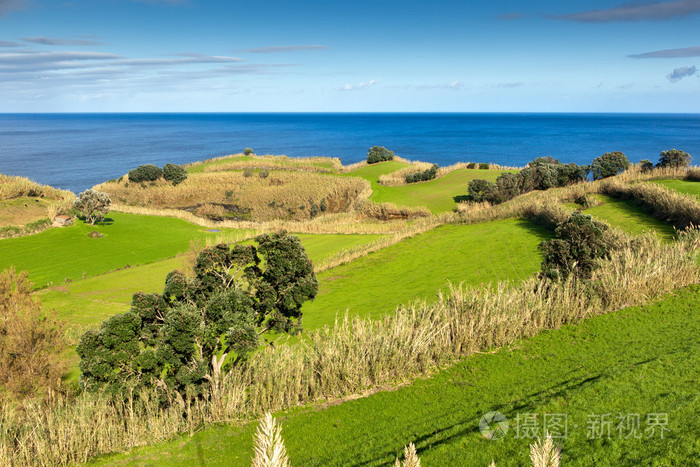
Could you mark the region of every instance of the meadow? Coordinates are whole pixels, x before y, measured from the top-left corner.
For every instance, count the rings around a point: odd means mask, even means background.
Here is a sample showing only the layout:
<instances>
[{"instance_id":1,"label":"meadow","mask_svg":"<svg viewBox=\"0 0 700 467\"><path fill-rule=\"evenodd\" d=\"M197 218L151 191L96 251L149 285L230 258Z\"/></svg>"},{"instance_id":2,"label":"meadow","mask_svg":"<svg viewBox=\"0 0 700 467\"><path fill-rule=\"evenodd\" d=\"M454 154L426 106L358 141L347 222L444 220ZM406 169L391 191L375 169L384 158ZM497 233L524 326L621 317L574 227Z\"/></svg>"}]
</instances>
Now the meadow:
<instances>
[{"instance_id":1,"label":"meadow","mask_svg":"<svg viewBox=\"0 0 700 467\"><path fill-rule=\"evenodd\" d=\"M658 180L653 180L652 183L656 183L681 193L695 196L700 198L700 182L687 180L671 179L662 179Z\"/></svg>"},{"instance_id":2,"label":"meadow","mask_svg":"<svg viewBox=\"0 0 700 467\"><path fill-rule=\"evenodd\" d=\"M292 465L390 465L408 443L413 441L424 465L487 465L494 459L497 466L527 465L528 447L545 429L545 416L565 414L567 437L555 439L563 451L562 465L646 465L650 459L664 460L657 465L693 465L699 453L700 425L690 421L700 408L700 398L695 390L700 358L700 288L694 286L673 294L656 303L629 308L513 343L507 348L471 357L436 375L361 398L319 408L302 408L276 413ZM254 422L241 426L218 426L159 445L136 449L130 453L98 459L91 465L190 465L200 463L247 466L253 455L253 435L258 424ZM509 419L509 430L502 440L487 440L478 429L480 418L489 411L499 411ZM663 414L668 422L652 434L646 421L649 414ZM595 424L603 415L610 425Z\"/></svg>"}]
</instances>

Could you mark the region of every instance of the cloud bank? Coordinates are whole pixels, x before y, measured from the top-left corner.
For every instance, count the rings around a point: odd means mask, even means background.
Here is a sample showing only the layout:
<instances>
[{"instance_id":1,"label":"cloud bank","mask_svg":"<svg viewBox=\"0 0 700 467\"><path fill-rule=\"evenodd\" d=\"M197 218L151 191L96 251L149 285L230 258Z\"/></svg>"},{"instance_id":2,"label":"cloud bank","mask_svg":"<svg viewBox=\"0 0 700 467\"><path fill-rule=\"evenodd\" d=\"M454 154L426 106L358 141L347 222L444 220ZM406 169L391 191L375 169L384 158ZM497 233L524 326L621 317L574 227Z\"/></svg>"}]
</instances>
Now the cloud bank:
<instances>
[{"instance_id":1,"label":"cloud bank","mask_svg":"<svg viewBox=\"0 0 700 467\"><path fill-rule=\"evenodd\" d=\"M647 58L675 58L696 57L700 56L700 46L693 46L695 47L690 47L675 49L670 49L654 51L640 54L629 55L630 58L642 59Z\"/></svg>"},{"instance_id":2,"label":"cloud bank","mask_svg":"<svg viewBox=\"0 0 700 467\"><path fill-rule=\"evenodd\" d=\"M666 77L669 81L674 83L679 81L684 78L692 76L696 74L697 70L696 66L684 67L676 68L669 74Z\"/></svg>"},{"instance_id":3,"label":"cloud bank","mask_svg":"<svg viewBox=\"0 0 700 467\"><path fill-rule=\"evenodd\" d=\"M548 17L552 19L569 21L599 23L608 22L658 21L685 17L700 13L700 0L675 0L666 2L639 2L623 4L614 8L599 10L594 10L563 15L549 15Z\"/></svg>"}]
</instances>

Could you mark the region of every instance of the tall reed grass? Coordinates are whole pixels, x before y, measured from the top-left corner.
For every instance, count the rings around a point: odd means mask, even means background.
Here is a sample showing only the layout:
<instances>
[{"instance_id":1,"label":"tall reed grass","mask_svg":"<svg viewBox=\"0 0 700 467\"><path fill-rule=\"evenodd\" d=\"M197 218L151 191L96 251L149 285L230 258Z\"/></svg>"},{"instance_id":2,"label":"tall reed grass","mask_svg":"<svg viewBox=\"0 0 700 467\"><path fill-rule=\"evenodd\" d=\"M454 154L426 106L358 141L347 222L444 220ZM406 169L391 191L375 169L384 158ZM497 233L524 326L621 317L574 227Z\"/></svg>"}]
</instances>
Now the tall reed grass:
<instances>
[{"instance_id":1,"label":"tall reed grass","mask_svg":"<svg viewBox=\"0 0 700 467\"><path fill-rule=\"evenodd\" d=\"M71 199L75 197L70 191L57 189L47 185L41 185L25 177L11 176L0 174L0 199L11 199L23 196L39 197L56 200Z\"/></svg>"},{"instance_id":2,"label":"tall reed grass","mask_svg":"<svg viewBox=\"0 0 700 467\"><path fill-rule=\"evenodd\" d=\"M47 402L30 402L14 406L4 402L0 406L0 460L9 465L63 465L82 462L98 454L129 449L136 446L163 441L180 432L191 432L208 423L255 419L263 413L316 402L333 401L433 372L461 357L512 344L523 338L595 315L646 302L678 288L700 282L697 251L700 246L700 231L694 229L680 234L676 243L664 244L651 235L629 240L595 271L590 282L567 281L560 284L530 279L517 286L501 284L488 288L452 287L433 304L413 303L378 321L346 316L337 318L335 325L310 334L302 342L290 343L282 339L252 356L245 366L212 380L212 387L206 400L192 398L185 394L170 394L172 404L160 410L153 392L144 392L117 402L98 394L83 394L73 398L58 396Z\"/></svg>"}]
</instances>

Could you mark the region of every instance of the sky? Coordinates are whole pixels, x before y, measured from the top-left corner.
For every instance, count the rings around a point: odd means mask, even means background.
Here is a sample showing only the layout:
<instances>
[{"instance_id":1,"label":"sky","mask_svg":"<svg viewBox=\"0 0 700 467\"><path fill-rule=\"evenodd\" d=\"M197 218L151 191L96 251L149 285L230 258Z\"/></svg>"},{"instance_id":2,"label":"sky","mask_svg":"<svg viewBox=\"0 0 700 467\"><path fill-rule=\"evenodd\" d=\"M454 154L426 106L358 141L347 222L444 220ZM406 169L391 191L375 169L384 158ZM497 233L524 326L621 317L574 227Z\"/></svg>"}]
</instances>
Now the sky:
<instances>
[{"instance_id":1,"label":"sky","mask_svg":"<svg viewBox=\"0 0 700 467\"><path fill-rule=\"evenodd\" d=\"M697 113L700 106L700 0L679 0L626 3L596 0L544 1L398 0L227 0L0 0L0 112L604 112Z\"/></svg>"}]
</instances>

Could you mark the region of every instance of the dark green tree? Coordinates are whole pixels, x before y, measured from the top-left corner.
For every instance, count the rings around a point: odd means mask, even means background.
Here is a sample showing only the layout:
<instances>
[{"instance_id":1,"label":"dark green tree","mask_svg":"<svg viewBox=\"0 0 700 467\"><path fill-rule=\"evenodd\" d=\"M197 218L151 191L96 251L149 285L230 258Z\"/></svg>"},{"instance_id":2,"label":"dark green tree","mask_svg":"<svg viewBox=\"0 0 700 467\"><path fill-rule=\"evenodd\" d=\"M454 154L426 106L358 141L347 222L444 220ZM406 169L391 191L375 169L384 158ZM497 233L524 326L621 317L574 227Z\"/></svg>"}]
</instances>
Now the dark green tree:
<instances>
[{"instance_id":1,"label":"dark green tree","mask_svg":"<svg viewBox=\"0 0 700 467\"><path fill-rule=\"evenodd\" d=\"M152 164L144 164L128 172L129 181L133 182L137 182L154 181L159 179L163 177L163 170L157 166Z\"/></svg>"},{"instance_id":2,"label":"dark green tree","mask_svg":"<svg viewBox=\"0 0 700 467\"><path fill-rule=\"evenodd\" d=\"M171 181L174 186L182 182L186 179L188 175L187 170L183 167L179 165L167 163L163 168L163 178L168 181Z\"/></svg>"},{"instance_id":3,"label":"dark green tree","mask_svg":"<svg viewBox=\"0 0 700 467\"><path fill-rule=\"evenodd\" d=\"M589 279L597 265L597 261L607 255L611 246L605 241L604 232L608 227L604 224L593 220L591 216L583 214L579 211L574 211L569 218L558 226L555 231L557 238L540 243L539 248L544 254L544 259L541 265L541 276L554 280L564 280L573 275L578 278Z\"/></svg>"},{"instance_id":4,"label":"dark green tree","mask_svg":"<svg viewBox=\"0 0 700 467\"><path fill-rule=\"evenodd\" d=\"M684 151L675 149L665 151L661 152L657 166L660 167L666 167L679 168L688 167L693 157Z\"/></svg>"},{"instance_id":5,"label":"dark green tree","mask_svg":"<svg viewBox=\"0 0 700 467\"><path fill-rule=\"evenodd\" d=\"M493 193L497 188L496 184L492 182L486 180L480 179L476 179L470 181L468 185L468 197L470 201L481 202L486 200L493 196Z\"/></svg>"},{"instance_id":6,"label":"dark green tree","mask_svg":"<svg viewBox=\"0 0 700 467\"><path fill-rule=\"evenodd\" d=\"M99 221L103 220L105 216L109 213L111 205L111 200L108 194L94 190L90 189L80 193L73 203L73 208L88 222L92 225Z\"/></svg>"},{"instance_id":7,"label":"dark green tree","mask_svg":"<svg viewBox=\"0 0 700 467\"><path fill-rule=\"evenodd\" d=\"M597 180L613 176L618 174L628 169L631 165L627 157L621 152L620 151L606 153L593 160L590 168L594 179Z\"/></svg>"},{"instance_id":8,"label":"dark green tree","mask_svg":"<svg viewBox=\"0 0 700 467\"><path fill-rule=\"evenodd\" d=\"M367 159L367 163L370 164L378 163L379 162L393 160L394 156L394 152L387 149L388 148L378 146L374 146L369 149Z\"/></svg>"},{"instance_id":9,"label":"dark green tree","mask_svg":"<svg viewBox=\"0 0 700 467\"><path fill-rule=\"evenodd\" d=\"M130 388L156 385L196 395L202 393L211 373L212 357L230 355L229 364L234 366L259 345L259 335L271 329L288 332L301 330L301 305L316 297L318 286L312 264L298 238L283 233L257 236L257 246L228 245L222 244L207 248L198 255L194 268L194 276L191 280L177 270L167 276L163 294L134 294L130 312L107 319L98 330L85 333L76 349L81 361L82 380L88 389L105 388L115 393Z\"/></svg>"},{"instance_id":10,"label":"dark green tree","mask_svg":"<svg viewBox=\"0 0 700 467\"><path fill-rule=\"evenodd\" d=\"M249 148L245 148L243 152L244 155L248 156L255 153L253 149L248 147Z\"/></svg>"},{"instance_id":11,"label":"dark green tree","mask_svg":"<svg viewBox=\"0 0 700 467\"><path fill-rule=\"evenodd\" d=\"M647 159L646 159L639 161L641 171L644 172L650 172L654 167L653 163Z\"/></svg>"}]
</instances>

